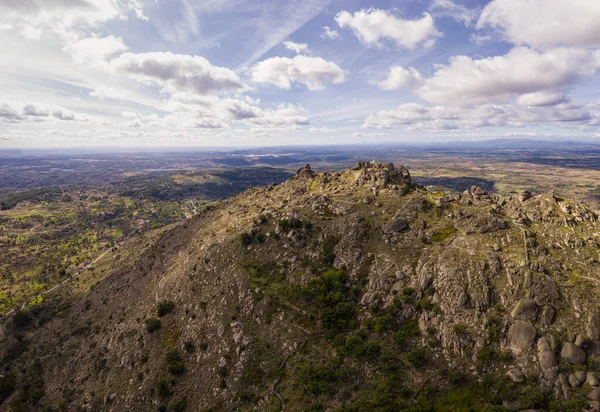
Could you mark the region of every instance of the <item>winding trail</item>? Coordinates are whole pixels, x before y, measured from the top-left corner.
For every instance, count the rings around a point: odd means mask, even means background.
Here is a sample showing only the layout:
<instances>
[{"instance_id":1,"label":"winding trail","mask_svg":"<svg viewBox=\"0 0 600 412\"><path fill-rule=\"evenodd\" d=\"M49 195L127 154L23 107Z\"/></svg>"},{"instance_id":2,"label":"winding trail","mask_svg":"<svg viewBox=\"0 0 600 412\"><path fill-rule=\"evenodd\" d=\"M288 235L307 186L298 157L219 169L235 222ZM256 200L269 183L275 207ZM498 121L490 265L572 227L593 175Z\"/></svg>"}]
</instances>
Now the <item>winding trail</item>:
<instances>
[{"instance_id":1,"label":"winding trail","mask_svg":"<svg viewBox=\"0 0 600 412\"><path fill-rule=\"evenodd\" d=\"M44 291L27 300L21 305L19 310L23 310L28 304L43 296L47 295L63 286L78 276L85 271L91 266L97 262L114 248L109 248L89 264L85 265L83 269L75 273L66 279L62 282L56 285L50 289ZM16 313L16 309L12 309L2 316L3 320L6 320Z\"/></svg>"}]
</instances>

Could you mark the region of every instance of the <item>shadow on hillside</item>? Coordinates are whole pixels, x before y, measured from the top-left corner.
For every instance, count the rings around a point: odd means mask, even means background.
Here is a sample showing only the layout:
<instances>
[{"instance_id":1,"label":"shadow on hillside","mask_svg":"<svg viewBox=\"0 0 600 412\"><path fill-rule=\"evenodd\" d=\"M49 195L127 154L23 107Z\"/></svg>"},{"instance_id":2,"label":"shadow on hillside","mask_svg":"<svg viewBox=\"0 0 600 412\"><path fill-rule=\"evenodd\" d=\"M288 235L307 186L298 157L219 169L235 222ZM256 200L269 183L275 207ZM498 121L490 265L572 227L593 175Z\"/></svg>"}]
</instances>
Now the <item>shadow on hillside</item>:
<instances>
[{"instance_id":1,"label":"shadow on hillside","mask_svg":"<svg viewBox=\"0 0 600 412\"><path fill-rule=\"evenodd\" d=\"M494 192L495 181L491 180L472 177L412 177L414 182L422 186L429 186L440 187L454 191L462 191L470 189L471 186L478 186L490 192Z\"/></svg>"}]
</instances>

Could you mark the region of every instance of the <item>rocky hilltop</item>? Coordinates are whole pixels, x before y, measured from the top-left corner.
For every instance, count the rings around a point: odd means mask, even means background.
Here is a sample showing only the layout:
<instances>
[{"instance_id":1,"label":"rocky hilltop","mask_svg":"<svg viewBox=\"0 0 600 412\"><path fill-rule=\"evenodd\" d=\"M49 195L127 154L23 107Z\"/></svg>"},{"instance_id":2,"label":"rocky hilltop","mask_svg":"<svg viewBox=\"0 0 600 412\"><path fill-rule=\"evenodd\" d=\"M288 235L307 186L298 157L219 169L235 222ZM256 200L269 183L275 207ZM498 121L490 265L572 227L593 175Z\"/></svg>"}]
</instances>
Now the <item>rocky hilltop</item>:
<instances>
[{"instance_id":1,"label":"rocky hilltop","mask_svg":"<svg viewBox=\"0 0 600 412\"><path fill-rule=\"evenodd\" d=\"M416 410L542 410L565 411L600 410L600 356L599 255L600 225L597 215L588 207L550 193L537 195L525 192L503 198L475 186L462 193L434 193L414 185L407 169L389 164L363 162L343 172L315 173L308 164L284 184L252 189L207 209L155 239L121 253L109 275L75 305L49 315L42 306L17 315L1 332L0 410L295 410Z\"/></svg>"}]
</instances>

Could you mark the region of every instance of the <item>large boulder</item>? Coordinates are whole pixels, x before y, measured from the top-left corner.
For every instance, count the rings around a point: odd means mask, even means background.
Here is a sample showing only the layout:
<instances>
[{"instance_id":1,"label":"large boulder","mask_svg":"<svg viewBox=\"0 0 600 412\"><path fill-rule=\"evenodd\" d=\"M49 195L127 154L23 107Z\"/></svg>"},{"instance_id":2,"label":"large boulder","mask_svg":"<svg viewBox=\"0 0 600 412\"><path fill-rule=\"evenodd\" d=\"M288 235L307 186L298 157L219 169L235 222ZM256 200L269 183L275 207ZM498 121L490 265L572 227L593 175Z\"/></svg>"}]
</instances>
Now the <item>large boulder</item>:
<instances>
[{"instance_id":1,"label":"large boulder","mask_svg":"<svg viewBox=\"0 0 600 412\"><path fill-rule=\"evenodd\" d=\"M587 356L584 350L578 346L573 343L567 342L563 345L561 352L561 358L572 364L583 364L586 362Z\"/></svg>"},{"instance_id":2,"label":"large boulder","mask_svg":"<svg viewBox=\"0 0 600 412\"><path fill-rule=\"evenodd\" d=\"M552 343L549 337L543 337L538 340L537 349L538 347L538 360L543 373L544 377L549 380L555 380L558 374L558 363L555 352L552 348Z\"/></svg>"},{"instance_id":3,"label":"large boulder","mask_svg":"<svg viewBox=\"0 0 600 412\"><path fill-rule=\"evenodd\" d=\"M527 320L531 320L535 319L538 310L538 306L535 300L531 299L521 299L516 305L511 313L511 316L516 319Z\"/></svg>"},{"instance_id":4,"label":"large boulder","mask_svg":"<svg viewBox=\"0 0 600 412\"><path fill-rule=\"evenodd\" d=\"M595 341L600 340L600 313L596 312L590 314L588 320L586 331L588 336Z\"/></svg>"},{"instance_id":5,"label":"large boulder","mask_svg":"<svg viewBox=\"0 0 600 412\"><path fill-rule=\"evenodd\" d=\"M508 347L517 354L530 349L535 341L537 331L533 325L526 321L516 320L510 328L508 334Z\"/></svg>"},{"instance_id":6,"label":"large boulder","mask_svg":"<svg viewBox=\"0 0 600 412\"><path fill-rule=\"evenodd\" d=\"M385 234L391 234L398 233L405 229L409 226L407 221L401 218L395 218L391 220L384 226L383 230Z\"/></svg>"}]
</instances>

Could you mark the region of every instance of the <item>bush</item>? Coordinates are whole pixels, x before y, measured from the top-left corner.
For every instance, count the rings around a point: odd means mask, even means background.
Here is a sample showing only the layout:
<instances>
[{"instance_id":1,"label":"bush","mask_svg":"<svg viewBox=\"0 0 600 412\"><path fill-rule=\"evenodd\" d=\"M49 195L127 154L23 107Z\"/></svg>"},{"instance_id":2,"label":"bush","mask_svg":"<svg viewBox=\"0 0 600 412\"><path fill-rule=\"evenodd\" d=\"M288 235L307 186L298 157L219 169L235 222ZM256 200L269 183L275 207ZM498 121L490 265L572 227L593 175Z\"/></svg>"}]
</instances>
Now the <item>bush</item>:
<instances>
[{"instance_id":1,"label":"bush","mask_svg":"<svg viewBox=\"0 0 600 412\"><path fill-rule=\"evenodd\" d=\"M163 317L167 314L172 312L175 306L175 304L171 301L162 301L157 304L157 314L159 317Z\"/></svg>"},{"instance_id":2,"label":"bush","mask_svg":"<svg viewBox=\"0 0 600 412\"><path fill-rule=\"evenodd\" d=\"M161 322L160 320L153 317L151 317L145 321L146 329L148 333L152 333L161 328Z\"/></svg>"},{"instance_id":3,"label":"bush","mask_svg":"<svg viewBox=\"0 0 600 412\"><path fill-rule=\"evenodd\" d=\"M414 368L418 368L426 364L428 360L428 354L426 349L422 348L417 348L412 350L407 354L407 358L408 362L412 364Z\"/></svg>"},{"instance_id":4,"label":"bush","mask_svg":"<svg viewBox=\"0 0 600 412\"><path fill-rule=\"evenodd\" d=\"M184 344L184 349L187 353L191 354L195 352L195 345L190 341L186 341Z\"/></svg>"},{"instance_id":5,"label":"bush","mask_svg":"<svg viewBox=\"0 0 600 412\"><path fill-rule=\"evenodd\" d=\"M169 350L166 354L166 361L168 372L175 375L179 375L183 373L185 369L182 357L177 350Z\"/></svg>"},{"instance_id":6,"label":"bush","mask_svg":"<svg viewBox=\"0 0 600 412\"><path fill-rule=\"evenodd\" d=\"M171 393L168 382L166 380L162 379L157 382L156 388L158 396L163 398L169 396Z\"/></svg>"},{"instance_id":7,"label":"bush","mask_svg":"<svg viewBox=\"0 0 600 412\"><path fill-rule=\"evenodd\" d=\"M415 318L411 318L403 323L398 331L394 333L393 338L396 343L403 348L407 345L409 339L419 336L420 332L418 324L418 320Z\"/></svg>"},{"instance_id":8,"label":"bush","mask_svg":"<svg viewBox=\"0 0 600 412\"><path fill-rule=\"evenodd\" d=\"M33 320L32 315L28 312L22 311L18 311L14 313L13 320L12 320L15 327L20 329L25 328L31 324Z\"/></svg>"},{"instance_id":9,"label":"bush","mask_svg":"<svg viewBox=\"0 0 600 412\"><path fill-rule=\"evenodd\" d=\"M0 378L0 404L14 392L16 385L16 380L14 374L6 374Z\"/></svg>"},{"instance_id":10,"label":"bush","mask_svg":"<svg viewBox=\"0 0 600 412\"><path fill-rule=\"evenodd\" d=\"M184 397L178 397L180 396L172 398L168 404L167 409L170 412L182 412L186 409L187 399Z\"/></svg>"}]
</instances>

